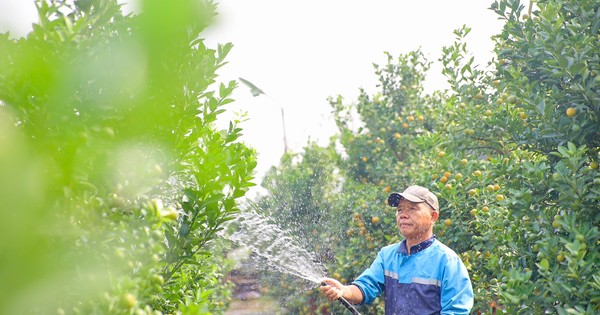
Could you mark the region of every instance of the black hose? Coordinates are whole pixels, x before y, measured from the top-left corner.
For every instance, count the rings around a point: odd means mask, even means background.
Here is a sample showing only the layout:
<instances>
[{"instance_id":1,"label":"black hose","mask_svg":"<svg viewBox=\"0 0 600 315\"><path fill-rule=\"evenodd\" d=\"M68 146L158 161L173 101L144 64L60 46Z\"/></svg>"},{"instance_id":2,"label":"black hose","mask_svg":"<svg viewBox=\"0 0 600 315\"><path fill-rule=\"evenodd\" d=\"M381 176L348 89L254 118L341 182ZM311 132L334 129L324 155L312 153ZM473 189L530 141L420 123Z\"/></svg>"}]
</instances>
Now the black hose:
<instances>
[{"instance_id":1,"label":"black hose","mask_svg":"<svg viewBox=\"0 0 600 315\"><path fill-rule=\"evenodd\" d=\"M361 315L354 307L354 306L345 299L343 297L339 297L338 300L341 304L345 306L352 314L357 315ZM323 286L327 286L328 284L324 282L320 284Z\"/></svg>"}]
</instances>

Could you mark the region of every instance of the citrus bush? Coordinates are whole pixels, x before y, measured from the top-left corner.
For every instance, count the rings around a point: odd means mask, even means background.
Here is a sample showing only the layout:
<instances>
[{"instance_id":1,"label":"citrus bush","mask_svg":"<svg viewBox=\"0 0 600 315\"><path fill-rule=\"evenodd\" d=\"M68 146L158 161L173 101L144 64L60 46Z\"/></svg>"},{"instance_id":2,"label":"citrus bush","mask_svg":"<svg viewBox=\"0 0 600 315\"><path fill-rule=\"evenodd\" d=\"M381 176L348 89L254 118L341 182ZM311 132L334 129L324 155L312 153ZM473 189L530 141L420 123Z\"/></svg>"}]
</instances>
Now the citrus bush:
<instances>
[{"instance_id":1,"label":"citrus bush","mask_svg":"<svg viewBox=\"0 0 600 315\"><path fill-rule=\"evenodd\" d=\"M223 253L225 244L215 235L238 210L238 201L252 184L252 172L256 164L254 151L237 141L242 132L236 119L224 130L217 129L216 122L228 103L236 82L216 84L216 73L232 46L228 43L209 50L199 36L215 14L214 4L207 1L180 0L164 4L160 1L141 1L142 13L125 16L116 0L66 1L37 0L35 4L40 18L26 38L13 39L7 34L0 35L0 129L0 199L0 235L2 239L0 263L0 313L33 314L195 314L226 311L231 285L222 283L223 275L233 267Z\"/></svg>"},{"instance_id":2,"label":"citrus bush","mask_svg":"<svg viewBox=\"0 0 600 315\"><path fill-rule=\"evenodd\" d=\"M315 204L312 211L319 212L327 208L337 219L322 224L333 230L346 229L340 239L329 245L332 255L324 257L329 275L348 283L369 266L379 248L399 240L393 209L385 204L388 194L416 183L428 187L439 195L441 212L434 233L460 255L471 275L475 293L474 314L594 314L600 311L600 276L598 272L600 232L600 174L598 167L600 108L598 71L600 52L598 37L600 4L595 1L538 1L527 7L516 0L493 1L491 7L506 23L501 33L494 37L496 57L484 68L474 62L464 41L471 29L464 27L455 31L456 43L442 49L441 63L450 88L425 95L421 84L429 65L419 50L394 58L388 55L388 64L376 67L381 89L371 97L363 91L355 104L346 104L341 96L330 100L339 130L339 158L332 159L341 178L326 184L338 188L331 205ZM313 290L296 302L297 312L303 314L345 312L337 303L331 304ZM360 307L362 313L383 314L383 301L380 297L373 305ZM310 168L299 165L295 173L307 172Z\"/></svg>"}]
</instances>

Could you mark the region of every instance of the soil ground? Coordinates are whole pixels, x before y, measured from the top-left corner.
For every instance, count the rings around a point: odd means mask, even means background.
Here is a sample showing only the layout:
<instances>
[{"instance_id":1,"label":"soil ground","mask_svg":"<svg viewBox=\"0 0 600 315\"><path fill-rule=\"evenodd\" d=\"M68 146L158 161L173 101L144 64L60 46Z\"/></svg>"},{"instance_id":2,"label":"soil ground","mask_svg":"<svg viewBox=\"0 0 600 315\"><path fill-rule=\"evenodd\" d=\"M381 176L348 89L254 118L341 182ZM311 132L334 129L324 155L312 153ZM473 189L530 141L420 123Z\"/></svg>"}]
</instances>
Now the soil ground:
<instances>
[{"instance_id":1,"label":"soil ground","mask_svg":"<svg viewBox=\"0 0 600 315\"><path fill-rule=\"evenodd\" d=\"M244 300L236 300L232 301L229 309L224 315L278 315L282 313L279 312L275 302L271 299L267 297L260 297L260 298Z\"/></svg>"}]
</instances>

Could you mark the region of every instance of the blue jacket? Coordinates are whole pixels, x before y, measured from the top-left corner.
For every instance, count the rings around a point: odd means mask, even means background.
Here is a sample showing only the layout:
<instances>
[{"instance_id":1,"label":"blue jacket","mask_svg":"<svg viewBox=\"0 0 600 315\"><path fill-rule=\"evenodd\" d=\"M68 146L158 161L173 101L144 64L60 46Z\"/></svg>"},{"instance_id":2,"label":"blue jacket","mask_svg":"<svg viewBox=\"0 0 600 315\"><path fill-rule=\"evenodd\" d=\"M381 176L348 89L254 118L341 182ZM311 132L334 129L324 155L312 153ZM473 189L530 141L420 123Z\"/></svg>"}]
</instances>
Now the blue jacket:
<instances>
[{"instance_id":1,"label":"blue jacket","mask_svg":"<svg viewBox=\"0 0 600 315\"><path fill-rule=\"evenodd\" d=\"M385 315L400 315L413 314L417 315L436 314L469 314L473 304L473 292L468 273L463 263L454 251L435 239L435 236L412 247L409 256L406 246L406 240L383 248L379 252L372 265L359 276L353 283L360 288L364 297L362 304L371 304L376 297L385 291Z\"/></svg>"}]
</instances>

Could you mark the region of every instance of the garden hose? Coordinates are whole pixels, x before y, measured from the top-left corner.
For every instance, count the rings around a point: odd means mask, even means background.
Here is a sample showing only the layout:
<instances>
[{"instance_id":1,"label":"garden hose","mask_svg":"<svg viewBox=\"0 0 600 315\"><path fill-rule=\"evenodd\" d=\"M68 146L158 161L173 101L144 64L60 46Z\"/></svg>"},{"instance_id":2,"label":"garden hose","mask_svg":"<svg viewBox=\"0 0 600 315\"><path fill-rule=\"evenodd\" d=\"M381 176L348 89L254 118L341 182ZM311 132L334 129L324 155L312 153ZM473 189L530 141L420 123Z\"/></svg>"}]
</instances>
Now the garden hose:
<instances>
[{"instance_id":1,"label":"garden hose","mask_svg":"<svg viewBox=\"0 0 600 315\"><path fill-rule=\"evenodd\" d=\"M345 306L352 314L357 315L361 315L354 307L354 306L347 301L347 300L342 297L339 297L338 300L341 304ZM328 284L324 282L322 282L321 285L323 286L327 286Z\"/></svg>"}]
</instances>

